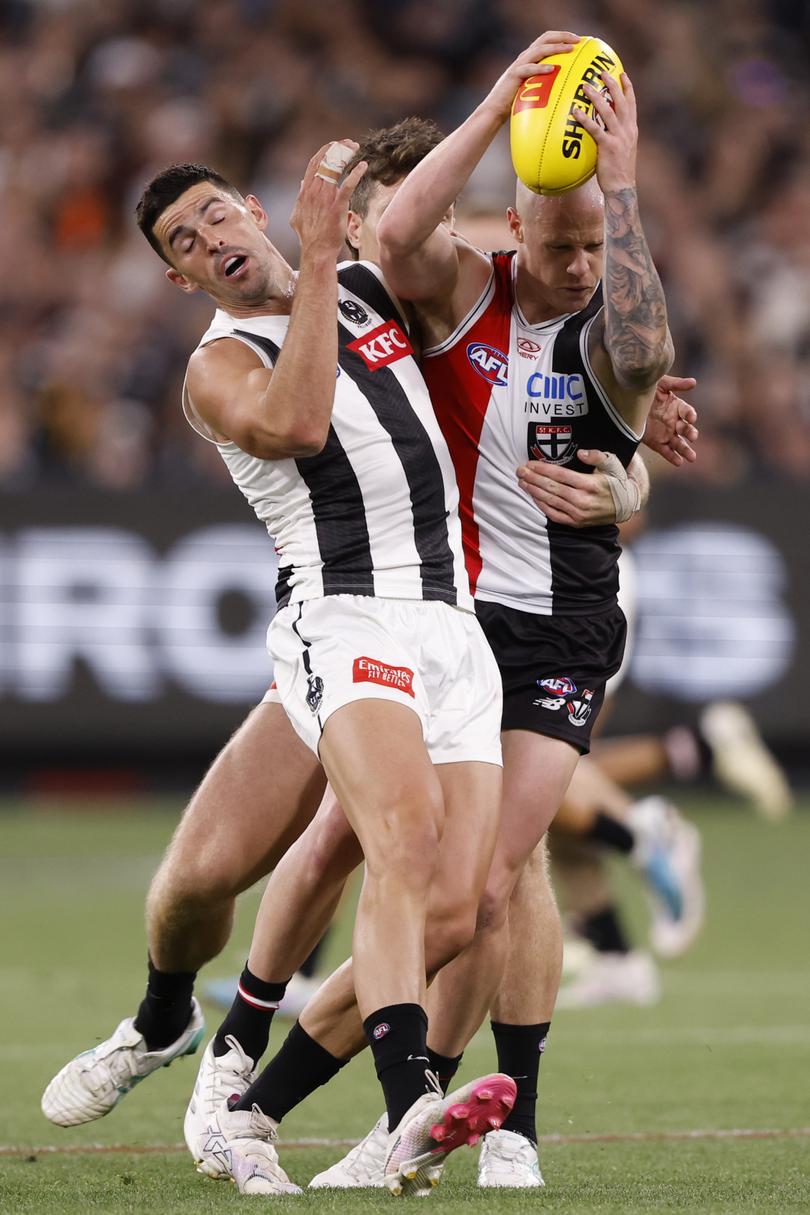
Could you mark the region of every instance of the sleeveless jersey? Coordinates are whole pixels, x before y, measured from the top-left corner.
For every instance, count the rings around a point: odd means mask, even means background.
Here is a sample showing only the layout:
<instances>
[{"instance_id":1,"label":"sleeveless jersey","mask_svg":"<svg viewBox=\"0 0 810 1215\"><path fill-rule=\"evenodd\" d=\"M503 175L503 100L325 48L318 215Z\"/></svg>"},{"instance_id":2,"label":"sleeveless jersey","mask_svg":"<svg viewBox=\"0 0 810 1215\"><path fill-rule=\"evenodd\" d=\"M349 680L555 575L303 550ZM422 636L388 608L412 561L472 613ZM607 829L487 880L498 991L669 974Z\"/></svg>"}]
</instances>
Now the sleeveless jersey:
<instances>
[{"instance_id":1,"label":"sleeveless jersey","mask_svg":"<svg viewBox=\"0 0 810 1215\"><path fill-rule=\"evenodd\" d=\"M587 347L589 332L602 307L601 285L583 310L534 325L528 324L516 300L514 284L515 262L513 253L492 254L492 273L486 289L469 314L443 343L424 352L423 370L437 416L451 452L459 486L464 551L474 596L534 614L588 615L614 605L618 586L618 531L614 525L578 529L550 521L517 484L516 468L528 459L541 459L591 473L576 457L577 448L596 448L614 452L626 468L642 436L631 430L607 396L591 369Z\"/></svg>"},{"instance_id":2,"label":"sleeveless jersey","mask_svg":"<svg viewBox=\"0 0 810 1215\"><path fill-rule=\"evenodd\" d=\"M338 266L338 313L339 351L332 419L324 449L313 457L264 460L248 454L231 441L217 445L233 479L274 540L278 557L277 606L337 594L443 601L469 610L473 607L464 563L454 468L408 337L407 325L375 265L351 262ZM238 319L219 309L199 346L230 336L250 346L268 368L276 362L291 318L272 314ZM215 437L196 412L184 384L183 408L193 428L213 442ZM299 386L302 397L308 391L305 376Z\"/></svg>"}]
</instances>

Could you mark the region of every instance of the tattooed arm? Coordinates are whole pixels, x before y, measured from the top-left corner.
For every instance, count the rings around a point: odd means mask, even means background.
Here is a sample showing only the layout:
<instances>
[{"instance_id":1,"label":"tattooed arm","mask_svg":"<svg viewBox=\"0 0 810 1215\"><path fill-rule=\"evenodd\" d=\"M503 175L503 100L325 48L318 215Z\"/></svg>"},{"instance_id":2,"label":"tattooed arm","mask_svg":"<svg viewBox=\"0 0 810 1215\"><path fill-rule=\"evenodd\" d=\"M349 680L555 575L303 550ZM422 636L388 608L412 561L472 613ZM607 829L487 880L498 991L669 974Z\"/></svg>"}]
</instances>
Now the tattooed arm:
<instances>
[{"instance_id":1,"label":"tattooed arm","mask_svg":"<svg viewBox=\"0 0 810 1215\"><path fill-rule=\"evenodd\" d=\"M636 190L628 187L605 195L605 217L606 233L604 295L605 301L603 341L617 382L628 389L648 389L654 386L660 376L669 370L674 352L667 326L666 307L662 286L651 256L641 225Z\"/></svg>"},{"instance_id":2,"label":"tattooed arm","mask_svg":"<svg viewBox=\"0 0 810 1215\"><path fill-rule=\"evenodd\" d=\"M578 121L592 134L598 145L597 179L605 197L605 266L603 288L605 305L600 329L594 326L591 355L595 370L632 429L642 430L658 378L670 368L674 352L667 325L665 296L641 226L635 182L637 135L635 100L632 85L625 74L620 82L606 73L602 76L610 98L588 85L584 86L602 125L582 111L577 112Z\"/></svg>"}]
</instances>

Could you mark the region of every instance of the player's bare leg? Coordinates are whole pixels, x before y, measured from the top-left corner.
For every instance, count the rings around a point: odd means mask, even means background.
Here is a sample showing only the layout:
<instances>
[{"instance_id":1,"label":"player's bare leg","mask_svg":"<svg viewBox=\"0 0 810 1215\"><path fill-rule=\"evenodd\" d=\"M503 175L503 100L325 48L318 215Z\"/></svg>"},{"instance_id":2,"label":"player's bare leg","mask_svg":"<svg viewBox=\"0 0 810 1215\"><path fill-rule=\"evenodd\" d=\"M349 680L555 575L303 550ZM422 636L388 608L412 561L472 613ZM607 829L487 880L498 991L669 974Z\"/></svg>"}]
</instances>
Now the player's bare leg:
<instances>
[{"instance_id":1,"label":"player's bare leg","mask_svg":"<svg viewBox=\"0 0 810 1215\"><path fill-rule=\"evenodd\" d=\"M666 780L691 781L710 773L725 788L748 801L766 818L777 821L784 817L792 807L793 795L783 772L761 736L754 720L742 705L732 702L715 702L704 707L695 726L675 726L660 735L635 735L599 741L593 752L602 770L618 783L629 787Z\"/></svg>"},{"instance_id":2,"label":"player's bare leg","mask_svg":"<svg viewBox=\"0 0 810 1215\"><path fill-rule=\"evenodd\" d=\"M425 965L429 976L462 948L473 935L478 900L484 885L495 840L501 779L498 766L482 763L449 763L435 767L444 800L444 827L438 851L437 868L429 897L426 920ZM319 1084L325 1083L348 1059L368 1043L356 999L350 960L328 979L307 1007L277 1056L242 1100L242 1105L256 1105L277 1122ZM380 1184L388 1142L388 1121L385 1115L379 1122L355 1165L352 1184ZM327 1173L316 1178L316 1186L347 1184ZM283 939L285 924L275 921ZM275 881L275 874L268 887L270 891Z\"/></svg>"},{"instance_id":3,"label":"player's bare leg","mask_svg":"<svg viewBox=\"0 0 810 1215\"><path fill-rule=\"evenodd\" d=\"M192 991L197 969L221 950L230 934L235 897L265 873L313 817L326 782L317 760L297 737L279 703L258 705L219 755L190 802L153 881L147 901L147 935L150 958L149 987L136 1017L123 1020L111 1038L68 1063L48 1086L41 1101L44 1114L59 1125L75 1125L107 1114L136 1083L173 1059L196 1050L203 1036L203 1018ZM258 1039L265 1041L273 1008L243 1006ZM267 753L284 753L286 758L273 786L267 787Z\"/></svg>"},{"instance_id":4,"label":"player's bare leg","mask_svg":"<svg viewBox=\"0 0 810 1215\"><path fill-rule=\"evenodd\" d=\"M269 703L256 706L211 766L185 811L152 882L146 902L147 937L150 955L157 970L169 972L197 971L220 952L230 936L236 896L269 872L312 819L324 792L325 778L320 764L295 733L280 703ZM268 781L268 754L285 757L274 768Z\"/></svg>"},{"instance_id":5,"label":"player's bare leg","mask_svg":"<svg viewBox=\"0 0 810 1215\"><path fill-rule=\"evenodd\" d=\"M510 927L517 939L512 965L518 963L522 925L509 908L517 883L547 828L567 788L580 754L568 742L514 729L504 734L504 800L497 844L480 909L476 936L471 946L439 974L428 999L431 1018L430 1049L450 1060L457 1060L495 1001L496 992L503 989L503 967L510 954ZM548 885L546 869L542 864L533 869L534 886L540 886L540 903L529 925L532 936L540 939L542 955L530 963L526 975L514 975L515 991L508 996L510 1021L492 1020L500 1071L514 1078L518 1089L514 1108L499 1131L486 1139L479 1167L480 1185L542 1186L536 1151L535 1107L539 1058L548 1031L560 976L562 952L562 934L556 904Z\"/></svg>"},{"instance_id":6,"label":"player's bare leg","mask_svg":"<svg viewBox=\"0 0 810 1215\"><path fill-rule=\"evenodd\" d=\"M327 787L327 791L314 819L274 868L263 895L255 925L248 958L249 969L268 983L279 983L296 971L322 937L333 917L349 876L363 860L362 849L331 788Z\"/></svg>"},{"instance_id":7,"label":"player's bare leg","mask_svg":"<svg viewBox=\"0 0 810 1215\"><path fill-rule=\"evenodd\" d=\"M696 828L682 817L674 806L660 797L647 797L634 802L589 756L584 756L578 766L552 828L552 837L571 836L623 855L644 879L652 911L651 938L654 949L668 957L681 954L689 947L702 926L704 895L700 871L700 839ZM632 985L637 967L642 1001L650 1003L657 988L651 959L641 956L630 959L628 972ZM606 905L593 928L597 936L608 934L607 945L615 944L620 935L616 910ZM620 965L607 962L606 972L620 974ZM592 939L586 922L584 936Z\"/></svg>"},{"instance_id":8,"label":"player's bare leg","mask_svg":"<svg viewBox=\"0 0 810 1215\"><path fill-rule=\"evenodd\" d=\"M578 758L578 752L565 741L514 729L504 734L504 795L497 842L478 917L478 929L472 945L439 975L430 992L431 1048L447 1056L459 1055L482 1022L496 995L507 955L509 902L520 874L549 825L567 787ZM550 921L546 940L549 953L549 984L555 989L545 1004L550 1013L556 993L561 957L561 933L555 903L550 899L548 906Z\"/></svg>"}]
</instances>

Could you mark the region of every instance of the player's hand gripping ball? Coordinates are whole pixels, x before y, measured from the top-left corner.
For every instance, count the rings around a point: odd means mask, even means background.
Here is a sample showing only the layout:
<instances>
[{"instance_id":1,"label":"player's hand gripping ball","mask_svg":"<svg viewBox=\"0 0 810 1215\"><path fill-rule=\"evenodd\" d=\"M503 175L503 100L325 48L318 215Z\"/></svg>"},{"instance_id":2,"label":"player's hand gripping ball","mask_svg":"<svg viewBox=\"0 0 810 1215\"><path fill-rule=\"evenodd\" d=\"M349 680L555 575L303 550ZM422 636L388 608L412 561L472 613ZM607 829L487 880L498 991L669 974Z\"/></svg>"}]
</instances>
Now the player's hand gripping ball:
<instances>
[{"instance_id":1,"label":"player's hand gripping ball","mask_svg":"<svg viewBox=\"0 0 810 1215\"><path fill-rule=\"evenodd\" d=\"M593 107L582 85L590 84L598 90L604 89L600 74L604 70L619 80L624 69L616 52L600 38L585 37L567 54L552 55L543 61L556 69L550 74L531 77L523 82L515 98L511 112L510 133L512 160L517 177L533 192L545 195L557 195L581 185L595 173L597 161L597 146L592 136L581 126L572 110L578 107L593 116Z\"/></svg>"}]
</instances>

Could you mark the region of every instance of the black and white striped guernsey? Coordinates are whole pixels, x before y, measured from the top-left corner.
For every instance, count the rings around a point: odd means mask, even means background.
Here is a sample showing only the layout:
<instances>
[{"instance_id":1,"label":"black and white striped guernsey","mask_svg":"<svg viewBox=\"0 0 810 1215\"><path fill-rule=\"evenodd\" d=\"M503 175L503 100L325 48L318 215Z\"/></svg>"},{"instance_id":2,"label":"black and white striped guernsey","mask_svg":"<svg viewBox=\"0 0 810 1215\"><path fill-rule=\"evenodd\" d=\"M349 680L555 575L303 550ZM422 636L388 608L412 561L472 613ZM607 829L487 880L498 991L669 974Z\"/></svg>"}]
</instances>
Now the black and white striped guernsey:
<instances>
[{"instance_id":1,"label":"black and white striped guernsey","mask_svg":"<svg viewBox=\"0 0 810 1215\"><path fill-rule=\"evenodd\" d=\"M318 455L299 459L262 460L245 452L232 442L217 445L232 477L274 540L279 562L277 605L337 594L443 601L472 611L468 580L464 565L454 468L409 341L406 321L374 264L352 261L338 266L338 316L339 350L333 414L326 444ZM268 367L273 366L286 335L290 317L272 314L238 319L219 309L199 346L230 336L250 346ZM195 410L184 385L183 404L188 421L204 438L214 438ZM305 379L299 387L303 398L308 390Z\"/></svg>"}]
</instances>

